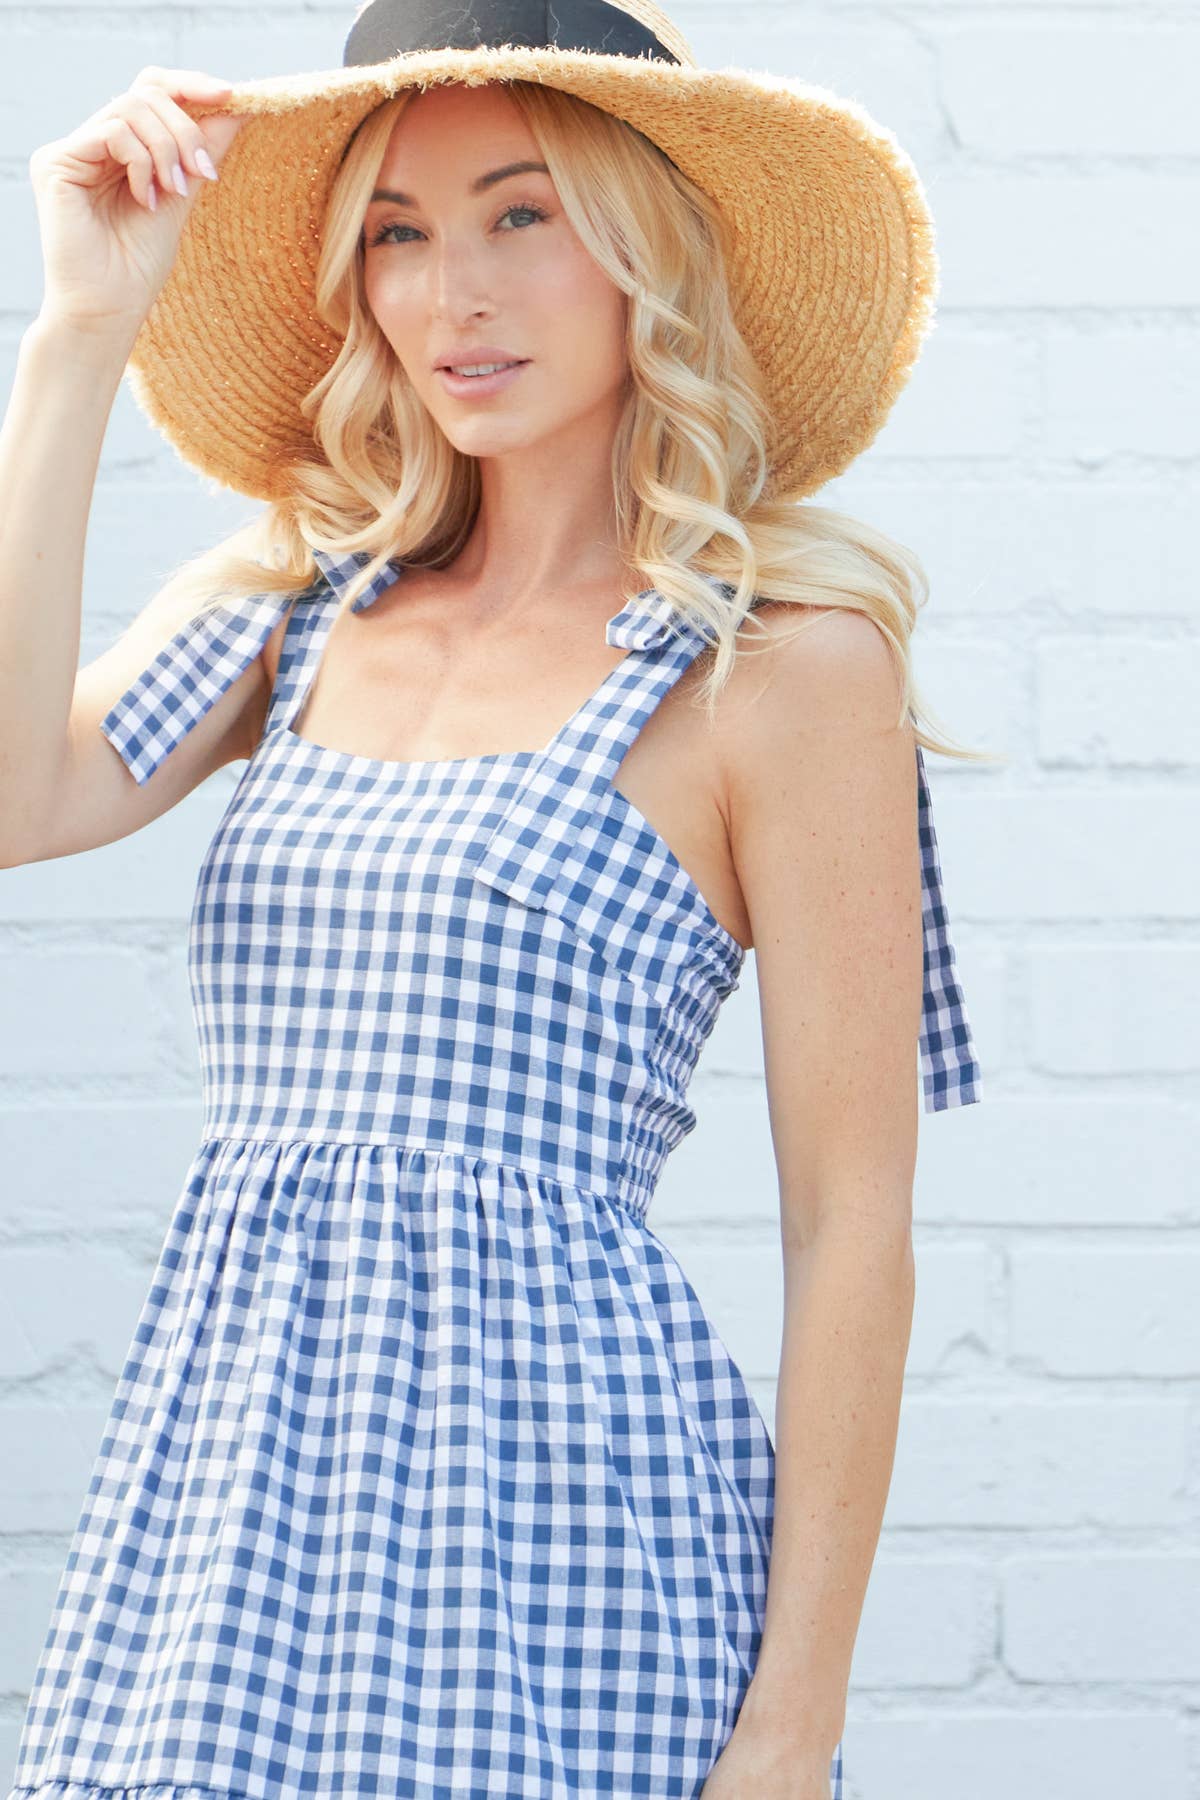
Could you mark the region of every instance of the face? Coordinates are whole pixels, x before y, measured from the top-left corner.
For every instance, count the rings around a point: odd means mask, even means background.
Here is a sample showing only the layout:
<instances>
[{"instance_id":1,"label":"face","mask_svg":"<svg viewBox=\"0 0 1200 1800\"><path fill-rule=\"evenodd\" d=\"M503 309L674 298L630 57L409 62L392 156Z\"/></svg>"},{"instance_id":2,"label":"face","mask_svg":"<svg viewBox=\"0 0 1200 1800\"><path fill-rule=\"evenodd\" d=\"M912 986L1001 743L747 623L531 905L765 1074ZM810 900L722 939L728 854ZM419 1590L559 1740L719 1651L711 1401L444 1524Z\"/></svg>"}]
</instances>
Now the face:
<instances>
[{"instance_id":1,"label":"face","mask_svg":"<svg viewBox=\"0 0 1200 1800\"><path fill-rule=\"evenodd\" d=\"M567 455L582 433L617 428L627 370L624 340L625 297L593 261L568 221L549 175L541 167L503 174L509 164L542 162L540 150L510 98L498 87L435 86L417 95L397 122L382 161L364 223L365 284L370 307L422 402L456 449L479 458L540 447ZM491 378L447 375L437 366L447 360L473 365L520 359L520 368Z\"/></svg>"}]
</instances>

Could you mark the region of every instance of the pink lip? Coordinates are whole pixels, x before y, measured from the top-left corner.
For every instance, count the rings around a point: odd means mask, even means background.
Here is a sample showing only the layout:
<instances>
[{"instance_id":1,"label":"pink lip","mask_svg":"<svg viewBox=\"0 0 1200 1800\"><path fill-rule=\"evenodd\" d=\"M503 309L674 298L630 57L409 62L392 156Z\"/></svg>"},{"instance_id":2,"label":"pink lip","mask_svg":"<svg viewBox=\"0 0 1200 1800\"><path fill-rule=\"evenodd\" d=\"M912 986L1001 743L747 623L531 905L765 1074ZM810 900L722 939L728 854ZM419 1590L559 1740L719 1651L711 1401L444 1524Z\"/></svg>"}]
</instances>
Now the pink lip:
<instances>
[{"instance_id":1,"label":"pink lip","mask_svg":"<svg viewBox=\"0 0 1200 1800\"><path fill-rule=\"evenodd\" d=\"M438 369L439 377L446 389L455 397L485 397L499 392L511 385L529 363L525 360L491 375L474 377L457 375L445 367ZM476 359L479 363L500 359L480 356Z\"/></svg>"},{"instance_id":2,"label":"pink lip","mask_svg":"<svg viewBox=\"0 0 1200 1800\"><path fill-rule=\"evenodd\" d=\"M487 363L507 363L525 359L504 347L483 344L458 346L437 358L434 365L435 369Z\"/></svg>"}]
</instances>

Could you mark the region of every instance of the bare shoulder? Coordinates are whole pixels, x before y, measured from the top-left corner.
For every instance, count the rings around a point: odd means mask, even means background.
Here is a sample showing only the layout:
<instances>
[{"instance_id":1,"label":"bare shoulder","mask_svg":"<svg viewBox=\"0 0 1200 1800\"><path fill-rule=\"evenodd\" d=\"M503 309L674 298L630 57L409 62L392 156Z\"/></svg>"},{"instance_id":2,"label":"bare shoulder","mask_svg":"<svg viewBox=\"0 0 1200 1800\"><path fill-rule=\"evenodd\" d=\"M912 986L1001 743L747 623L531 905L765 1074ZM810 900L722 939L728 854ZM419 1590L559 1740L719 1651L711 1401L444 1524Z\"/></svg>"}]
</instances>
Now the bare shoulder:
<instances>
[{"instance_id":1,"label":"bare shoulder","mask_svg":"<svg viewBox=\"0 0 1200 1800\"><path fill-rule=\"evenodd\" d=\"M817 737L885 732L896 729L903 681L888 639L869 616L844 607L825 608L778 602L762 602L740 633L737 660L718 701L722 759L730 786L748 779L767 762L786 761Z\"/></svg>"},{"instance_id":2,"label":"bare shoulder","mask_svg":"<svg viewBox=\"0 0 1200 1800\"><path fill-rule=\"evenodd\" d=\"M902 714L902 669L888 639L869 616L843 607L801 607L779 602L755 610L763 630L748 629L731 681L721 736L732 857L754 947L768 1097L786 1244L806 1248L830 1208L847 1203L873 1233L893 1226L870 1215L864 1196L903 1194L914 1140L913 1046L920 1015L923 945L912 725ZM830 1178L837 1169L853 1173L848 1182Z\"/></svg>"},{"instance_id":3,"label":"bare shoulder","mask_svg":"<svg viewBox=\"0 0 1200 1800\"><path fill-rule=\"evenodd\" d=\"M894 656L881 628L868 615L843 607L821 608L772 601L757 606L741 634L738 660L731 678L731 694L737 685L746 701L752 697L773 712L788 713L799 699L806 701L806 715L818 708L821 723L832 724L850 707L875 704L894 709L900 694L899 675Z\"/></svg>"}]
</instances>

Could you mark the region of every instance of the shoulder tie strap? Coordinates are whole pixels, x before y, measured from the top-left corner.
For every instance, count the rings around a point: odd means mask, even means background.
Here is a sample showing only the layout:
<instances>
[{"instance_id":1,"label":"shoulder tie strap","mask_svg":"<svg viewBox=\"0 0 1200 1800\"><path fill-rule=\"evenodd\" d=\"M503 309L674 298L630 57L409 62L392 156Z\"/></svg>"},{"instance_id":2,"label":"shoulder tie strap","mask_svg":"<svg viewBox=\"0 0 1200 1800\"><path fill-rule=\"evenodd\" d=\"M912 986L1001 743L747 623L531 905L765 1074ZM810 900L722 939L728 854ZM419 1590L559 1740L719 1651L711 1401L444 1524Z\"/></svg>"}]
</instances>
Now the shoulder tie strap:
<instances>
[{"instance_id":1,"label":"shoulder tie strap","mask_svg":"<svg viewBox=\"0 0 1200 1800\"><path fill-rule=\"evenodd\" d=\"M645 970L646 909L630 910L628 939L624 934L624 916L603 876L604 798L627 751L658 702L704 646L706 638L659 594L643 595L608 624L607 640L640 653L624 661L521 780L488 840L475 873L528 906L557 909L626 970ZM977 1102L981 1097L981 1074L949 932L930 791L921 747L916 748L923 940L923 993L918 1052L923 1108L930 1113ZM722 977L736 978L726 946L710 944ZM660 980L670 977L670 965L654 965Z\"/></svg>"},{"instance_id":2,"label":"shoulder tie strap","mask_svg":"<svg viewBox=\"0 0 1200 1800\"><path fill-rule=\"evenodd\" d=\"M316 582L299 593L252 595L207 607L174 633L100 721L100 729L125 761L138 785L144 784L178 744L262 650L275 626L288 610L329 587L338 594L370 556L362 552L348 558L334 558L321 551L313 551L319 572ZM395 581L399 564L389 562L354 605L360 611Z\"/></svg>"},{"instance_id":3,"label":"shoulder tie strap","mask_svg":"<svg viewBox=\"0 0 1200 1800\"><path fill-rule=\"evenodd\" d=\"M700 651L705 641L695 628L678 620L669 604L658 595L642 596L608 622L606 641L629 649L628 655L559 732L524 776L488 839L476 873L527 904L541 906L564 874L564 860L573 846L578 850L626 753L659 701Z\"/></svg>"},{"instance_id":4,"label":"shoulder tie strap","mask_svg":"<svg viewBox=\"0 0 1200 1800\"><path fill-rule=\"evenodd\" d=\"M925 1111L932 1112L974 1103L981 1099L981 1076L949 931L932 805L922 746L916 745L918 784L918 830L921 859L924 954L924 986L920 1046L920 1061Z\"/></svg>"},{"instance_id":5,"label":"shoulder tie strap","mask_svg":"<svg viewBox=\"0 0 1200 1800\"><path fill-rule=\"evenodd\" d=\"M531 906L541 906L570 872L566 859L584 862L573 874L595 888L584 850L601 801L630 745L662 697L704 646L703 635L653 589L639 596L607 623L606 641L631 651L528 771L486 844L477 872ZM330 588L337 595L370 558L366 551L339 558L314 550L319 579L301 593L256 595L207 608L175 633L100 720L100 727L141 785L146 780L256 656L287 609ZM924 1110L937 1112L981 1099L981 1076L949 931L929 785L921 746L917 746L918 806L924 948L924 989L919 1048ZM353 605L362 611L394 583L403 566L392 559ZM300 694L290 666L277 696L284 717ZM298 650L300 674L308 661L308 638Z\"/></svg>"}]
</instances>

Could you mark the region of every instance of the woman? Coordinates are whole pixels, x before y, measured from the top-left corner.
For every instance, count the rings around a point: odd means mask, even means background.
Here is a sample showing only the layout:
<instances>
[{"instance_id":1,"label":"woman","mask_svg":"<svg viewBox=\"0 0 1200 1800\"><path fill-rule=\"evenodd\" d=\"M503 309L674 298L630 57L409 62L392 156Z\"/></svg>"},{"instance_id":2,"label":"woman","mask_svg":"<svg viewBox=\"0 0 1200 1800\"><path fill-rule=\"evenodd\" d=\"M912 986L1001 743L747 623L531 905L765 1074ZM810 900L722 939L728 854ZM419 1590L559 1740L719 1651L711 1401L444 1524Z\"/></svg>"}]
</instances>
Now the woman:
<instances>
[{"instance_id":1,"label":"woman","mask_svg":"<svg viewBox=\"0 0 1200 1800\"><path fill-rule=\"evenodd\" d=\"M931 307L933 259L915 175L882 131L819 91L697 69L678 31L652 6L555 8L475 5L437 36L419 5L373 0L351 30L343 70L235 90L192 72L150 70L75 133L34 156L48 292L23 348L5 429L5 630L25 687L8 708L8 863L62 855L132 832L231 760L247 763L201 866L189 947L206 1098L205 1125L120 1382L32 1691L11 1800L194 1800L194 1796L680 1796L840 1800L847 1673L889 1477L910 1312L915 1035L927 1111L976 1101L979 1077L948 936L908 655L920 566L876 531L796 501L870 441L907 373ZM756 949L788 1294L777 1445L684 1274L644 1220L665 1157L692 1125L688 1077L750 947ZM90 481L110 399L128 362L140 402L191 465L267 503L248 528L182 570L65 700Z\"/></svg>"}]
</instances>

